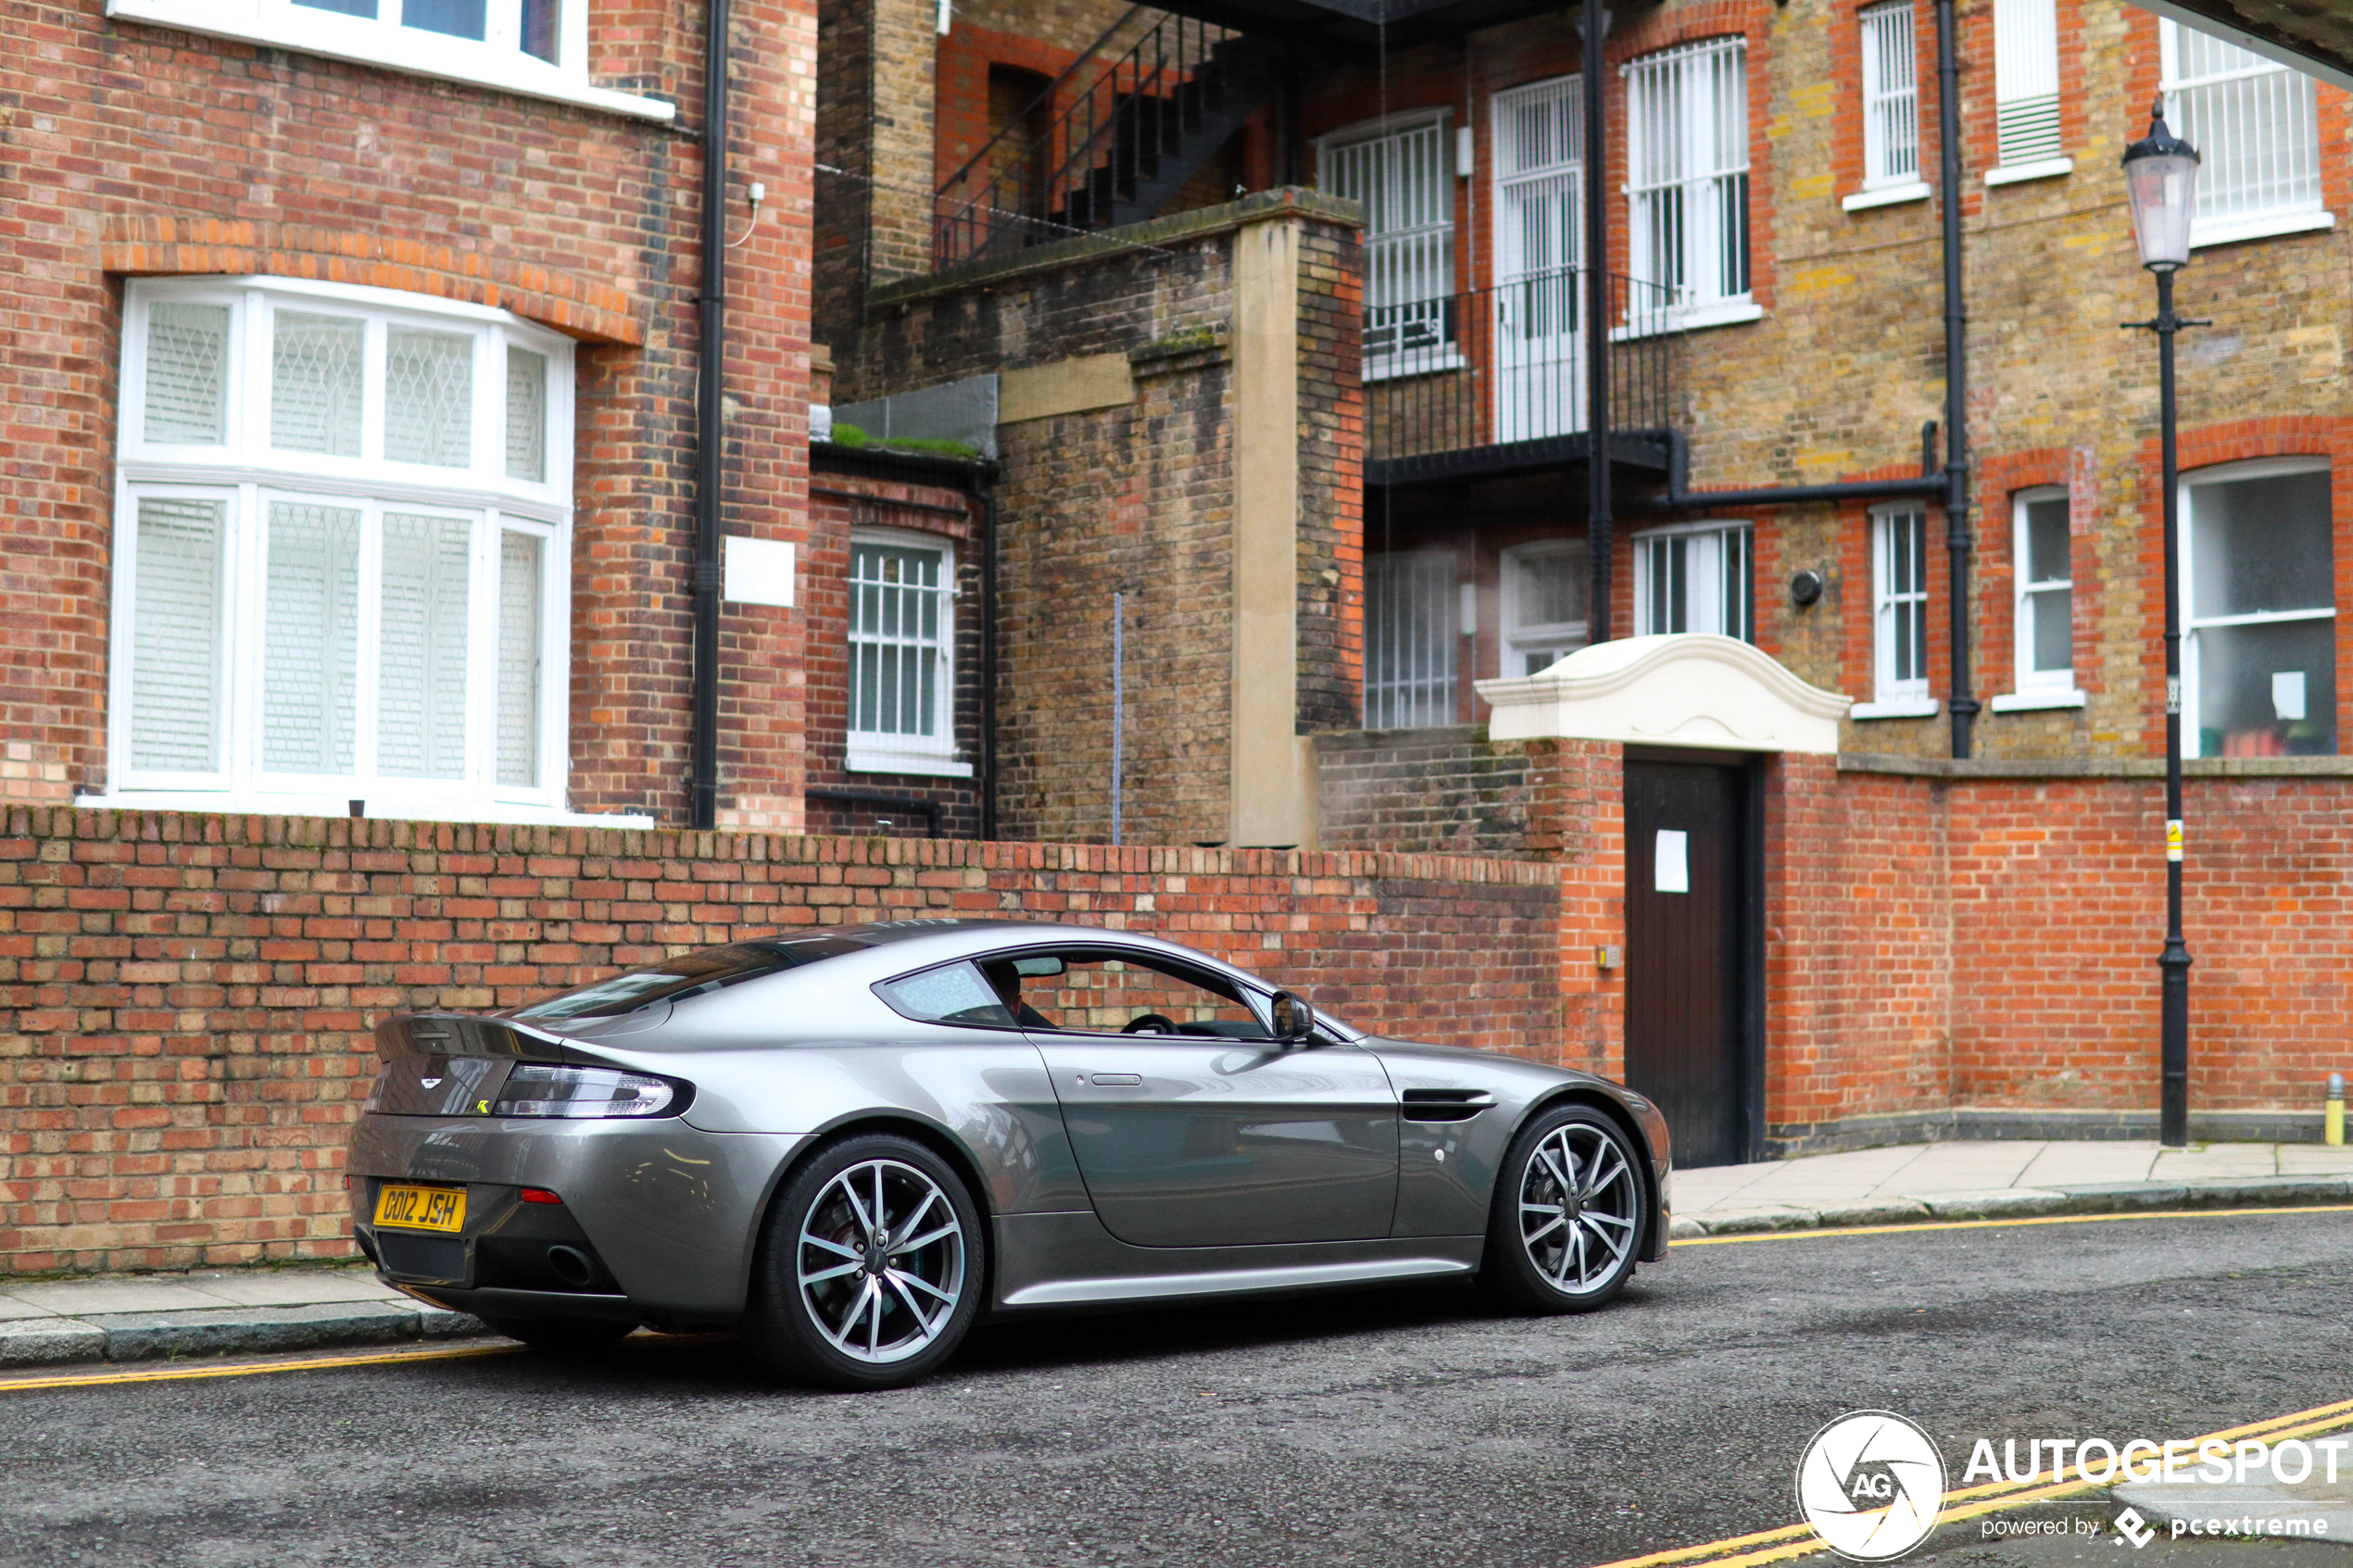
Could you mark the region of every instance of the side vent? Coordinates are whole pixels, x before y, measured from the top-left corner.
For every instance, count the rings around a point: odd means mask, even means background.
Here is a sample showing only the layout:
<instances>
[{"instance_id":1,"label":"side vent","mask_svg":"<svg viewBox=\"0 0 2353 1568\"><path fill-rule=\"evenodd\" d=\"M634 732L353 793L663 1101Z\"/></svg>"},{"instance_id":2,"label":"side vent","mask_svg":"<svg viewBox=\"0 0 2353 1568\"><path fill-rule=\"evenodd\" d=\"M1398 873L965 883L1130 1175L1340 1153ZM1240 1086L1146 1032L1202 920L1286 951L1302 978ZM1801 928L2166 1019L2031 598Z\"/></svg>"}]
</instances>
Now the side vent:
<instances>
[{"instance_id":1,"label":"side vent","mask_svg":"<svg viewBox=\"0 0 2353 1568\"><path fill-rule=\"evenodd\" d=\"M1473 1089L1410 1088L1403 1091L1403 1111L1405 1120L1417 1123L1451 1123L1469 1120L1496 1102L1489 1091Z\"/></svg>"}]
</instances>

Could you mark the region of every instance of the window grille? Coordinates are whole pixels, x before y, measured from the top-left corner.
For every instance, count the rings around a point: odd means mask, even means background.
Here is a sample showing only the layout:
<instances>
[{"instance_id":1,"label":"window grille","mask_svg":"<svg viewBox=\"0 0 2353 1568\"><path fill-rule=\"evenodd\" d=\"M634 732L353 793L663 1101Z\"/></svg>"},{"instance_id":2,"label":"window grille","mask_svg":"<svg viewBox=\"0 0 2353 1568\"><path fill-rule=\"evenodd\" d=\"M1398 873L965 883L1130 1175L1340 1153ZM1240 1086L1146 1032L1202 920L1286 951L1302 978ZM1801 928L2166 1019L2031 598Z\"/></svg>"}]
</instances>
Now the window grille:
<instances>
[{"instance_id":1,"label":"window grille","mask_svg":"<svg viewBox=\"0 0 2353 1568\"><path fill-rule=\"evenodd\" d=\"M1925 510L1913 507L1881 510L1873 518L1874 633L1877 699L1881 702L1929 696Z\"/></svg>"},{"instance_id":2,"label":"window grille","mask_svg":"<svg viewBox=\"0 0 2353 1568\"><path fill-rule=\"evenodd\" d=\"M1368 729L1431 727L1456 721L1457 570L1454 556L1442 550L1373 554L1366 561L1365 674L1365 724Z\"/></svg>"},{"instance_id":3,"label":"window grille","mask_svg":"<svg viewBox=\"0 0 2353 1568\"><path fill-rule=\"evenodd\" d=\"M2233 227L2322 207L2316 103L2312 77L2168 19L2161 21L2168 119L2176 133L2198 148L2201 155L2196 241L2227 237Z\"/></svg>"},{"instance_id":4,"label":"window grille","mask_svg":"<svg viewBox=\"0 0 2353 1568\"><path fill-rule=\"evenodd\" d=\"M949 721L949 671L952 649L952 582L948 547L854 540L852 552L850 634L851 735L889 748L950 749L954 742Z\"/></svg>"},{"instance_id":5,"label":"window grille","mask_svg":"<svg viewBox=\"0 0 2353 1568\"><path fill-rule=\"evenodd\" d=\"M1586 393L1580 291L1582 152L1581 81L1569 77L1537 83L1498 94L1493 102L1495 286L1491 297L1496 440L1507 442L1535 439L1584 429Z\"/></svg>"},{"instance_id":6,"label":"window grille","mask_svg":"<svg viewBox=\"0 0 2353 1568\"><path fill-rule=\"evenodd\" d=\"M1629 245L1633 277L1666 290L1678 306L1744 300L1749 291L1748 149L1744 40L1730 37L1681 46L1638 59L1626 68L1629 88Z\"/></svg>"},{"instance_id":7,"label":"window grille","mask_svg":"<svg viewBox=\"0 0 2353 1568\"><path fill-rule=\"evenodd\" d=\"M1995 66L1998 154L2002 166L2016 166L2058 157L2062 152L2059 112L2058 52L2055 0L1994 0Z\"/></svg>"},{"instance_id":8,"label":"window grille","mask_svg":"<svg viewBox=\"0 0 2353 1568\"><path fill-rule=\"evenodd\" d=\"M1365 217L1365 373L1368 376L1408 372L1449 349L1454 334L1451 320L1453 207L1445 119L1442 116L1369 136L1327 140L1319 152L1318 183L1322 189L1362 204Z\"/></svg>"},{"instance_id":9,"label":"window grille","mask_svg":"<svg viewBox=\"0 0 2353 1568\"><path fill-rule=\"evenodd\" d=\"M1636 538L1635 572L1636 635L1699 632L1754 641L1753 529L1749 524L1663 530Z\"/></svg>"},{"instance_id":10,"label":"window grille","mask_svg":"<svg viewBox=\"0 0 2353 1568\"><path fill-rule=\"evenodd\" d=\"M1909 0L1868 8L1859 14L1862 62L1866 189L1882 188L1919 182L1919 109L1913 11Z\"/></svg>"}]
</instances>

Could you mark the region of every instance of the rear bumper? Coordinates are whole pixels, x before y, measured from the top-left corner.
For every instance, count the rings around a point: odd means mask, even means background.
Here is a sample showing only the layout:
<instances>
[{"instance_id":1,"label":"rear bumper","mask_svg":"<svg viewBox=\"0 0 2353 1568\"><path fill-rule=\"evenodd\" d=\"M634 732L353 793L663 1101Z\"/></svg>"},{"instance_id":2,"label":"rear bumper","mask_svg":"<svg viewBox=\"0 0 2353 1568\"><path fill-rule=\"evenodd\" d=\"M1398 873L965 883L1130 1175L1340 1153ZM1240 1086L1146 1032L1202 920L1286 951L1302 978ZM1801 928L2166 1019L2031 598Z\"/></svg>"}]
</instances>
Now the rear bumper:
<instances>
[{"instance_id":1,"label":"rear bumper","mask_svg":"<svg viewBox=\"0 0 2353 1568\"><path fill-rule=\"evenodd\" d=\"M555 1122L368 1114L354 1128L347 1163L355 1233L387 1281L459 1310L513 1316L547 1315L569 1298L563 1313L687 1323L731 1322L744 1311L757 1228L775 1179L806 1140L804 1135L708 1134L675 1119ZM372 1222L377 1195L387 1178L466 1187L469 1198L463 1233L447 1238L412 1231L378 1233ZM560 1206L520 1203L516 1194L526 1185L560 1194ZM569 1259L548 1261L549 1248L568 1245L592 1264L585 1273Z\"/></svg>"}]
</instances>

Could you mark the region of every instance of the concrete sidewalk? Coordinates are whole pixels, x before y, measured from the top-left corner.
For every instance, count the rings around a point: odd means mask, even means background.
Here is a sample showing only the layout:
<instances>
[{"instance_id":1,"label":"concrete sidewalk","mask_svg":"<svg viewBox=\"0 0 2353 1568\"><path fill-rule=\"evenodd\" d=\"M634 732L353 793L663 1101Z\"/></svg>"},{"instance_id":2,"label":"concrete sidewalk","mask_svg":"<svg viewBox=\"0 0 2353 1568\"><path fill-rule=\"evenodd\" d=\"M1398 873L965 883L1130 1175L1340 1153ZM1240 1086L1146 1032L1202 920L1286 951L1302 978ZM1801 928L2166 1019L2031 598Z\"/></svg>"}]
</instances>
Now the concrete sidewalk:
<instances>
[{"instance_id":1,"label":"concrete sidewalk","mask_svg":"<svg viewBox=\"0 0 2353 1568\"><path fill-rule=\"evenodd\" d=\"M2227 1143L2169 1150L2153 1142L2000 1140L1898 1146L1730 1166L1676 1171L1670 1180L1676 1237L1801 1228L2158 1208L2319 1204L2353 1201L2353 1146Z\"/></svg>"},{"instance_id":2,"label":"concrete sidewalk","mask_svg":"<svg viewBox=\"0 0 2353 1568\"><path fill-rule=\"evenodd\" d=\"M433 1308L379 1284L365 1264L92 1277L0 1286L0 1366L25 1366L102 1360L122 1361L181 1356L260 1353L454 1336L485 1332L472 1316Z\"/></svg>"}]
</instances>

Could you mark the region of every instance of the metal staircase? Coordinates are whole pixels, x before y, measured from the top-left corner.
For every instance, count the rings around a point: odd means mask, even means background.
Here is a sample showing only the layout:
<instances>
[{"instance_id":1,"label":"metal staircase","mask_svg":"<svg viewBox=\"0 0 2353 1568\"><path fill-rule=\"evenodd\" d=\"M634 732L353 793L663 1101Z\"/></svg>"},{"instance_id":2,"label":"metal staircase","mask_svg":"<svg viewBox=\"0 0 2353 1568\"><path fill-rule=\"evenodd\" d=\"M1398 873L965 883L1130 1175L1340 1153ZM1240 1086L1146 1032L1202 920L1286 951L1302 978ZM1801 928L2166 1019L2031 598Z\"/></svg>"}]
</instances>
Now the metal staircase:
<instances>
[{"instance_id":1,"label":"metal staircase","mask_svg":"<svg viewBox=\"0 0 2353 1568\"><path fill-rule=\"evenodd\" d=\"M1041 135L1022 137L1023 116L1002 130L937 191L935 207L934 261L938 268L1154 217L1274 93L1283 47L1276 39L1236 32L1189 18L1168 15L1080 85L1097 56L1144 8L1132 9L1041 94L1031 109L1061 106Z\"/></svg>"}]
</instances>

